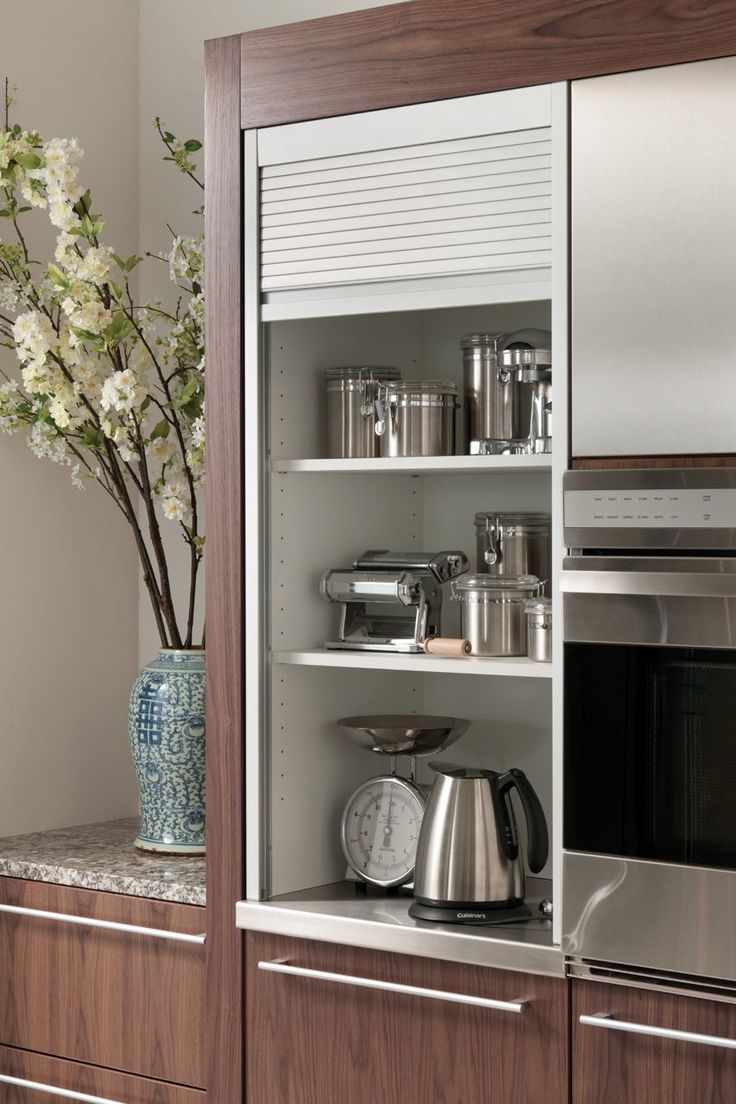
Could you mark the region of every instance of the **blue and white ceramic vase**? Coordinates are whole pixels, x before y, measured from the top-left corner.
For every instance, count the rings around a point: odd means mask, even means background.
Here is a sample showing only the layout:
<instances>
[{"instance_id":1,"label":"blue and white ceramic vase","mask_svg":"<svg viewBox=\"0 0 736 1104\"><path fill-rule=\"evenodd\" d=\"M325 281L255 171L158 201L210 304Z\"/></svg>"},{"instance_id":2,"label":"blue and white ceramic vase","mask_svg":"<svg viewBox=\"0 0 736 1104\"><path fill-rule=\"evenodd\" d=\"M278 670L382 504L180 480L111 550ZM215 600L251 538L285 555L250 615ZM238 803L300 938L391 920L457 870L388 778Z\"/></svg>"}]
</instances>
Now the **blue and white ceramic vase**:
<instances>
[{"instance_id":1,"label":"blue and white ceramic vase","mask_svg":"<svg viewBox=\"0 0 736 1104\"><path fill-rule=\"evenodd\" d=\"M174 854L204 854L205 848L205 650L161 649L156 659L143 668L135 682L131 694L129 716L129 739L138 782L141 812L140 829L134 845L142 850Z\"/></svg>"}]
</instances>

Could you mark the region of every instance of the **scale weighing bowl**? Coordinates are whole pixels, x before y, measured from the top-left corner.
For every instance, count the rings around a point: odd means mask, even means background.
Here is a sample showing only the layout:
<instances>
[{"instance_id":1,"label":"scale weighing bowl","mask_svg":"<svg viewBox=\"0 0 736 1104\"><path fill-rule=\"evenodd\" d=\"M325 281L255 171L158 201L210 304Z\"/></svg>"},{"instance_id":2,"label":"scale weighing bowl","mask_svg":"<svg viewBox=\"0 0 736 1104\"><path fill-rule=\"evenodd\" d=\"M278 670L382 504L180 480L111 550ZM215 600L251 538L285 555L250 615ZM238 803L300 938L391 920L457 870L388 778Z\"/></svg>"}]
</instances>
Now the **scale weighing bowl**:
<instances>
[{"instance_id":1,"label":"scale weighing bowl","mask_svg":"<svg viewBox=\"0 0 736 1104\"><path fill-rule=\"evenodd\" d=\"M402 754L417 756L430 755L445 749L457 741L466 731L470 724L469 720L453 717L407 714L386 714L343 718L336 722L354 742L371 751L391 756Z\"/></svg>"}]
</instances>

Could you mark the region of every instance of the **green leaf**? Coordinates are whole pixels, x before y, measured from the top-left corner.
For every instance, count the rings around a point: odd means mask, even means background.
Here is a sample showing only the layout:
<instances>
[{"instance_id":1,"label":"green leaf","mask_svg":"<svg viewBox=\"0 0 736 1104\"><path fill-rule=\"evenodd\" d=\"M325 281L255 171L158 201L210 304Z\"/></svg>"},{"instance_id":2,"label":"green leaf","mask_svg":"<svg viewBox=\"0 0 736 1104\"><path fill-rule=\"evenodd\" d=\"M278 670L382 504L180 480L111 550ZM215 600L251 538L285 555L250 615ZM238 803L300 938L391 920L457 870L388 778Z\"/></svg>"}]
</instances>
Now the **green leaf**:
<instances>
[{"instance_id":1,"label":"green leaf","mask_svg":"<svg viewBox=\"0 0 736 1104\"><path fill-rule=\"evenodd\" d=\"M134 254L127 259L122 266L125 272L129 272L133 270L143 259L141 256Z\"/></svg>"},{"instance_id":2,"label":"green leaf","mask_svg":"<svg viewBox=\"0 0 736 1104\"><path fill-rule=\"evenodd\" d=\"M196 152L202 148L202 143L196 139L189 139L184 142L184 149L188 152Z\"/></svg>"},{"instance_id":3,"label":"green leaf","mask_svg":"<svg viewBox=\"0 0 736 1104\"><path fill-rule=\"evenodd\" d=\"M44 162L40 156L32 153L19 153L15 155L14 160L24 168L28 170L35 170L41 167Z\"/></svg>"},{"instance_id":4,"label":"green leaf","mask_svg":"<svg viewBox=\"0 0 736 1104\"><path fill-rule=\"evenodd\" d=\"M111 349L118 346L129 336L133 329L133 325L122 311L117 311L114 315L112 321L102 332L106 348Z\"/></svg>"},{"instance_id":5,"label":"green leaf","mask_svg":"<svg viewBox=\"0 0 736 1104\"><path fill-rule=\"evenodd\" d=\"M155 425L151 435L151 440L154 440L158 438L166 438L169 436L170 428L169 422L164 418Z\"/></svg>"},{"instance_id":6,"label":"green leaf","mask_svg":"<svg viewBox=\"0 0 736 1104\"><path fill-rule=\"evenodd\" d=\"M0 209L0 218L12 218L12 213L8 208Z\"/></svg>"},{"instance_id":7,"label":"green leaf","mask_svg":"<svg viewBox=\"0 0 736 1104\"><path fill-rule=\"evenodd\" d=\"M55 263L49 263L47 267L47 272L49 277L55 285L65 290L69 288L70 284L69 280L62 270Z\"/></svg>"},{"instance_id":8,"label":"green leaf","mask_svg":"<svg viewBox=\"0 0 736 1104\"><path fill-rule=\"evenodd\" d=\"M71 325L70 329L79 339L91 345L95 348L101 351L105 348L105 340L98 335L82 328Z\"/></svg>"},{"instance_id":9,"label":"green leaf","mask_svg":"<svg viewBox=\"0 0 736 1104\"><path fill-rule=\"evenodd\" d=\"M119 301L122 299L123 290L121 286L113 281L107 280L108 286L112 292L115 299Z\"/></svg>"},{"instance_id":10,"label":"green leaf","mask_svg":"<svg viewBox=\"0 0 736 1104\"><path fill-rule=\"evenodd\" d=\"M86 447L99 449L104 446L104 436L102 431L86 424L82 430L82 438L83 442Z\"/></svg>"},{"instance_id":11,"label":"green leaf","mask_svg":"<svg viewBox=\"0 0 736 1104\"><path fill-rule=\"evenodd\" d=\"M164 136L165 140L172 143L176 140L175 135L168 131L164 131Z\"/></svg>"}]
</instances>

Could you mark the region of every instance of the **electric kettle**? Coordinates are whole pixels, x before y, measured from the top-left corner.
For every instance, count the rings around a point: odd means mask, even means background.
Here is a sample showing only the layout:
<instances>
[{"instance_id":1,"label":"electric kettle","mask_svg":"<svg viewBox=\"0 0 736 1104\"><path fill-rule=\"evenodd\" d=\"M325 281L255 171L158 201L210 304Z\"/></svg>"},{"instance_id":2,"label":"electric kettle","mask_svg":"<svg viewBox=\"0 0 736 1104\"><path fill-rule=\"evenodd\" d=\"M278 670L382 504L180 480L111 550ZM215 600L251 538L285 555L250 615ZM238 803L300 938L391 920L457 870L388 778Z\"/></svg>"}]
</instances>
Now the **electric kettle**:
<instances>
[{"instance_id":1,"label":"electric kettle","mask_svg":"<svg viewBox=\"0 0 736 1104\"><path fill-rule=\"evenodd\" d=\"M548 834L546 820L538 796L523 772L515 768L503 773L434 762L429 765L437 774L423 818L417 846L412 913L415 918L475 923L494 922L495 910L518 911L518 920L530 916L528 908L521 913L525 895L524 861L520 852L516 820L510 798L511 789L517 790L527 821L527 864L532 873L540 872L548 857Z\"/></svg>"}]
</instances>

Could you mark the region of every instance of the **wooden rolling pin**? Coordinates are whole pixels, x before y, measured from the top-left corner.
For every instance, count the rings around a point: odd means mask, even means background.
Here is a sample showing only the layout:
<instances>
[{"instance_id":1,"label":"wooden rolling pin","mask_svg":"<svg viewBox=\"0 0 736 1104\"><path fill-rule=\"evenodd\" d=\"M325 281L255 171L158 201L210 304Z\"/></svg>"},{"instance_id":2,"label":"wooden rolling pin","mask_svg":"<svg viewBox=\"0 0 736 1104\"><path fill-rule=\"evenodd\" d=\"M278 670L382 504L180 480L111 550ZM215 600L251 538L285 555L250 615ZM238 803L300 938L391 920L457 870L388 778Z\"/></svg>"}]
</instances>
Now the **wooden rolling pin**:
<instances>
[{"instance_id":1,"label":"wooden rolling pin","mask_svg":"<svg viewBox=\"0 0 736 1104\"><path fill-rule=\"evenodd\" d=\"M471 651L471 645L469 640L456 638L428 637L424 642L424 649L425 653L429 654L452 657L462 657L470 655Z\"/></svg>"}]
</instances>

